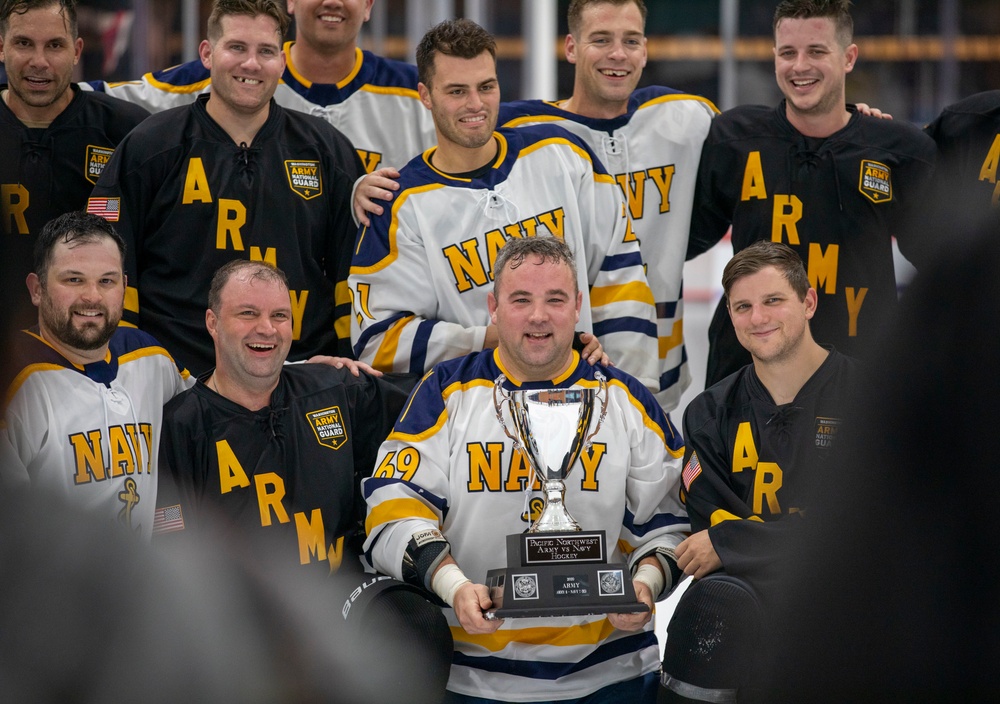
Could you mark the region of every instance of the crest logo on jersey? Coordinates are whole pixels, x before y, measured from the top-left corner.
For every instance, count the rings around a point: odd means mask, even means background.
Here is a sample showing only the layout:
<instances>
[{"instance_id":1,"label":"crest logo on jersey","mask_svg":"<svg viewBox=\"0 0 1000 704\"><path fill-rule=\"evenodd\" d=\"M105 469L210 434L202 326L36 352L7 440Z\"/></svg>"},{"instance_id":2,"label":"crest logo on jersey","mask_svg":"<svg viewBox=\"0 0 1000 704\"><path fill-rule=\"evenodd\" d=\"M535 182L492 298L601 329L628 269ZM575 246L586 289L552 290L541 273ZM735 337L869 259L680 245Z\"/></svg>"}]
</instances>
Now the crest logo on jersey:
<instances>
[{"instance_id":1,"label":"crest logo on jersey","mask_svg":"<svg viewBox=\"0 0 1000 704\"><path fill-rule=\"evenodd\" d=\"M310 412L305 415L316 435L318 443L333 450L337 450L345 444L348 439L340 408L337 406Z\"/></svg>"},{"instance_id":2,"label":"crest logo on jersey","mask_svg":"<svg viewBox=\"0 0 1000 704\"><path fill-rule=\"evenodd\" d=\"M859 191L874 203L889 202L892 198L892 192L891 171L889 167L882 163L870 160L862 160L861 165Z\"/></svg>"},{"instance_id":3,"label":"crest logo on jersey","mask_svg":"<svg viewBox=\"0 0 1000 704\"><path fill-rule=\"evenodd\" d=\"M84 172L86 178L91 184L96 184L106 165L114 152L113 148L88 145L86 149L86 161Z\"/></svg>"},{"instance_id":4,"label":"crest logo on jersey","mask_svg":"<svg viewBox=\"0 0 1000 704\"><path fill-rule=\"evenodd\" d=\"M140 503L141 498L137 490L137 484L134 478L128 476L123 485L123 490L118 493L118 500L124 504L123 508L118 512L118 521L132 531L137 532L141 529L141 525L133 525L132 512L136 505Z\"/></svg>"},{"instance_id":5,"label":"crest logo on jersey","mask_svg":"<svg viewBox=\"0 0 1000 704\"><path fill-rule=\"evenodd\" d=\"M829 449L833 447L834 440L839 430L841 419L836 418L832 418L816 417L815 444L817 448Z\"/></svg>"},{"instance_id":6,"label":"crest logo on jersey","mask_svg":"<svg viewBox=\"0 0 1000 704\"><path fill-rule=\"evenodd\" d=\"M285 160L286 173L291 190L303 198L308 200L322 195L322 180L319 161L303 161Z\"/></svg>"}]
</instances>

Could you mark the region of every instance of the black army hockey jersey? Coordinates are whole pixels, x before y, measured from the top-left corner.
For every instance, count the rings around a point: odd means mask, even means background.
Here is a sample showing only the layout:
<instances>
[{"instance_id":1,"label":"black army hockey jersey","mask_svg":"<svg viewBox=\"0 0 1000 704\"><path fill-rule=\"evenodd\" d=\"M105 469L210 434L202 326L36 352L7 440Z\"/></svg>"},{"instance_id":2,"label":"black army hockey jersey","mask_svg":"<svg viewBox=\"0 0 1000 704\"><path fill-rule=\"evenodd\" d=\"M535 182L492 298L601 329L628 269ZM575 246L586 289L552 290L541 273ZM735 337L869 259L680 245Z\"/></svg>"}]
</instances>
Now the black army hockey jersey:
<instances>
[{"instance_id":1,"label":"black army hockey jersey","mask_svg":"<svg viewBox=\"0 0 1000 704\"><path fill-rule=\"evenodd\" d=\"M686 461L682 476L692 531L710 530L711 541L727 573L757 582L780 557L780 545L776 539L782 530L789 530L804 512L812 491L838 467L835 452L847 416L860 388L863 367L861 363L832 349L827 358L790 403L777 406L750 364L694 398L686 409L683 422L686 445Z\"/></svg>"},{"instance_id":2,"label":"black army hockey jersey","mask_svg":"<svg viewBox=\"0 0 1000 704\"><path fill-rule=\"evenodd\" d=\"M935 233L919 227L937 153L933 141L911 124L862 116L853 111L846 127L824 139L804 137L787 120L784 101L776 107L744 106L729 110L714 120L703 149L687 256L688 260L718 243L731 223L734 253L759 240L781 241L797 250L819 295L818 310L810 325L815 340L864 359L872 338L878 334L897 306L897 294L891 239L896 236L901 252L918 268L931 255ZM707 384L711 385L750 362L750 356L739 344L722 302L710 326L710 354Z\"/></svg>"},{"instance_id":3,"label":"black army hockey jersey","mask_svg":"<svg viewBox=\"0 0 1000 704\"><path fill-rule=\"evenodd\" d=\"M199 375L214 364L214 348L203 321L213 272L232 259L262 259L278 266L288 275L293 317L293 339L289 360L301 360L318 353L350 355L349 298L345 289L356 228L351 215L352 184L364 171L355 150L346 138L321 119L281 108L272 99L269 115L250 145L236 143L206 112L207 94L192 104L155 114L124 140L107 166L89 202L89 209L113 220L128 244L126 271L128 278L125 319L154 335L186 368ZM339 282L345 282L339 295L336 290Z\"/></svg>"},{"instance_id":4,"label":"black army hockey jersey","mask_svg":"<svg viewBox=\"0 0 1000 704\"><path fill-rule=\"evenodd\" d=\"M156 539L181 531L196 538L205 520L217 520L237 528L251 545L275 546L279 560L337 570L346 553L350 567L361 568L357 558L363 535L364 506L358 490L361 479L372 474L380 444L387 437L407 395L395 383L363 374L355 378L349 371L322 364L285 365L269 406L254 412L219 395L202 382L165 405L161 438L157 509L153 532Z\"/></svg>"},{"instance_id":5,"label":"black army hockey jersey","mask_svg":"<svg viewBox=\"0 0 1000 704\"><path fill-rule=\"evenodd\" d=\"M32 268L32 251L37 235L48 221L65 212L84 209L89 195L118 143L150 114L143 108L108 96L81 91L72 84L73 100L47 128L29 128L17 118L4 101L0 100L0 232L2 239L2 281L13 307L5 310L5 318L20 329L37 323L37 310L31 303L24 280ZM7 85L0 85L0 91L7 90Z\"/></svg>"},{"instance_id":6,"label":"black army hockey jersey","mask_svg":"<svg viewBox=\"0 0 1000 704\"><path fill-rule=\"evenodd\" d=\"M975 225L986 218L1000 219L1000 89L972 95L946 108L936 120L926 127L926 131L936 142L939 152L933 196L939 219L935 223L958 235L977 230Z\"/></svg>"}]
</instances>

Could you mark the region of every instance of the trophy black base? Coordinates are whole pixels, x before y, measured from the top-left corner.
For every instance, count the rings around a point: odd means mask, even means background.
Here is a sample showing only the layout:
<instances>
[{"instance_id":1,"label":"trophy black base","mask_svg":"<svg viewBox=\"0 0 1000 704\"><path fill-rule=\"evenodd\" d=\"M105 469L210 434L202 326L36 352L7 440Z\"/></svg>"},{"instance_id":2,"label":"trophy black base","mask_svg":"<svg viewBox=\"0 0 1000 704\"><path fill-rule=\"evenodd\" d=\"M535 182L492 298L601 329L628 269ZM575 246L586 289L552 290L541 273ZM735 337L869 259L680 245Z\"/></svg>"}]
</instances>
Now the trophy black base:
<instances>
[{"instance_id":1,"label":"trophy black base","mask_svg":"<svg viewBox=\"0 0 1000 704\"><path fill-rule=\"evenodd\" d=\"M486 580L493 606L487 613L489 618L556 617L616 613L649 612L649 607L637 600L628 567L624 563L606 563L604 531L584 532L518 534L507 536L508 567L488 571Z\"/></svg>"}]
</instances>

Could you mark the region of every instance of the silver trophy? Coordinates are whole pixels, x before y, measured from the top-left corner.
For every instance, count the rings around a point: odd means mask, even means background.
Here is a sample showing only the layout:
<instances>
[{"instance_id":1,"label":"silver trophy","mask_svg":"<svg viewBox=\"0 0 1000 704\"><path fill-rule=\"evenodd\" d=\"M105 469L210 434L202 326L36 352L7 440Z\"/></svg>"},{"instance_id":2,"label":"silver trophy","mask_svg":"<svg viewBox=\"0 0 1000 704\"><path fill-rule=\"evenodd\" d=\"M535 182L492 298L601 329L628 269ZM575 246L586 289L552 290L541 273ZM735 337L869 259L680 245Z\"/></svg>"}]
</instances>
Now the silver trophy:
<instances>
[{"instance_id":1,"label":"silver trophy","mask_svg":"<svg viewBox=\"0 0 1000 704\"><path fill-rule=\"evenodd\" d=\"M566 479L583 450L589 449L593 438L598 432L606 416L608 398L606 378L598 372L599 389L583 389L579 388L505 391L502 385L506 379L502 373L494 382L494 402L498 420L507 436L511 438L516 448L524 452L534 476L539 478L544 496L544 507L537 520L531 524L528 533L572 532L580 531L581 527L568 511L564 502ZM594 429L589 431L597 400L601 400L600 413ZM505 421L503 409L506 404L516 432L511 432Z\"/></svg>"},{"instance_id":2,"label":"silver trophy","mask_svg":"<svg viewBox=\"0 0 1000 704\"><path fill-rule=\"evenodd\" d=\"M524 454L531 468L530 487L539 479L544 495L544 506L539 516L525 533L507 535L507 566L488 570L486 581L493 607L485 612L486 619L640 612L650 610L637 600L626 564L609 562L605 530L583 530L564 505L565 481L583 451L588 449L606 418L608 399L607 379L598 373L599 389L581 388L504 391L505 376L500 375L494 383L494 402L497 418L507 435ZM505 420L505 406L514 428L513 433ZM593 423L593 416L599 408L598 419Z\"/></svg>"}]
</instances>

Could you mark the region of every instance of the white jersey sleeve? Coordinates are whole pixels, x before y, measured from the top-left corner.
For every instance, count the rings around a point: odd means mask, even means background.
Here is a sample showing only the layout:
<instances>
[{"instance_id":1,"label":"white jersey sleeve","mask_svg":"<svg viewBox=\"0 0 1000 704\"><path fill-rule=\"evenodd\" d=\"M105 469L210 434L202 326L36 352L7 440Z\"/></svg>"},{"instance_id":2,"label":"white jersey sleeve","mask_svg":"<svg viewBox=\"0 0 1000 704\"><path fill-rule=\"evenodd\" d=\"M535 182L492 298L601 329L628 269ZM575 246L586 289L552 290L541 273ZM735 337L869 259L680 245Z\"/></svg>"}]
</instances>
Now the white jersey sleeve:
<instances>
[{"instance_id":1,"label":"white jersey sleeve","mask_svg":"<svg viewBox=\"0 0 1000 704\"><path fill-rule=\"evenodd\" d=\"M143 75L141 79L118 82L92 81L79 84L82 89L103 92L113 97L139 105L153 113L192 103L200 94L209 92L211 80L209 70L198 60L175 66L162 71L150 72Z\"/></svg>"}]
</instances>

